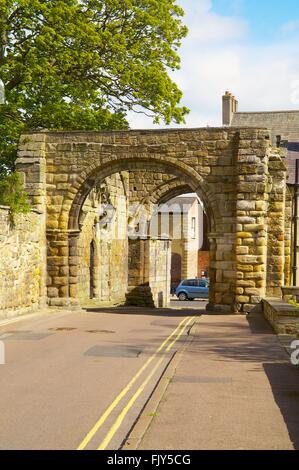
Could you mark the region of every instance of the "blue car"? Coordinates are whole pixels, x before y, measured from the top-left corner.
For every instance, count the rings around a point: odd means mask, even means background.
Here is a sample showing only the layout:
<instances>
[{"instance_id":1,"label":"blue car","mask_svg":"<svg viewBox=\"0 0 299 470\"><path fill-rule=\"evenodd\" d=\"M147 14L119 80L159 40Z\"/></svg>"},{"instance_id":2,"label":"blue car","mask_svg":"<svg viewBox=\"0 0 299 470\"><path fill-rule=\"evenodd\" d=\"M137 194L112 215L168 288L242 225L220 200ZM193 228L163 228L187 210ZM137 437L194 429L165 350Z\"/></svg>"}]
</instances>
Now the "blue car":
<instances>
[{"instance_id":1,"label":"blue car","mask_svg":"<svg viewBox=\"0 0 299 470\"><path fill-rule=\"evenodd\" d=\"M177 288L175 293L179 300L183 301L190 300L194 300L195 298L204 299L208 299L209 295L209 279L188 279L182 281Z\"/></svg>"}]
</instances>

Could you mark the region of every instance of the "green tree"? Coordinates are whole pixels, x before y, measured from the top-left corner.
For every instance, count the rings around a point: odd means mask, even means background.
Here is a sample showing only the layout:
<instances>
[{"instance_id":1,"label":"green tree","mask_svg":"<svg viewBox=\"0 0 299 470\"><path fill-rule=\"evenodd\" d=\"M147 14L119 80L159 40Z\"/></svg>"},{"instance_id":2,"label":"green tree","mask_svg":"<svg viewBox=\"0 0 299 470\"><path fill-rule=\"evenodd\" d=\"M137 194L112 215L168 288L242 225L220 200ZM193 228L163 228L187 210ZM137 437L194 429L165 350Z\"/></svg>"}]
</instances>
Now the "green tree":
<instances>
[{"instance_id":1,"label":"green tree","mask_svg":"<svg viewBox=\"0 0 299 470\"><path fill-rule=\"evenodd\" d=\"M0 0L0 77L5 84L6 103L0 106L0 173L13 171L18 139L21 131L41 128L54 129L83 129L94 130L127 128L126 114L128 110L147 113L157 122L163 121L168 124L172 121L183 123L187 108L179 106L182 93L168 75L169 70L179 69L178 48L188 29L182 24L183 10L172 0L21 0Z\"/></svg>"},{"instance_id":2,"label":"green tree","mask_svg":"<svg viewBox=\"0 0 299 470\"><path fill-rule=\"evenodd\" d=\"M16 172L14 172L4 177L6 178L0 178L0 198L1 204L5 205L10 207L11 214L21 213L27 212L31 209L27 201L28 198L26 193L25 193L22 185L20 175Z\"/></svg>"}]
</instances>

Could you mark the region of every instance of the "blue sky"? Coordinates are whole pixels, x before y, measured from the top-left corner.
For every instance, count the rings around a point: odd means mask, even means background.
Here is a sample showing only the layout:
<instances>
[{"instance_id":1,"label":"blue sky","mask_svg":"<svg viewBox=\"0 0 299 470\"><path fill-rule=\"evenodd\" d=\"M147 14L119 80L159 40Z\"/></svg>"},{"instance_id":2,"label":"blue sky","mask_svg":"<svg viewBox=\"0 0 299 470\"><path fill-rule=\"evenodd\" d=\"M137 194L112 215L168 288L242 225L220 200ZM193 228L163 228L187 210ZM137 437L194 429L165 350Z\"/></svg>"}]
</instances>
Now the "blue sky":
<instances>
[{"instance_id":1,"label":"blue sky","mask_svg":"<svg viewBox=\"0 0 299 470\"><path fill-rule=\"evenodd\" d=\"M253 42L269 42L285 36L281 30L282 25L299 19L299 0L212 0L212 8L214 12L224 16L236 16L246 20L248 22L249 30L248 39ZM202 0L196 0L199 2ZM299 24L297 30L298 33Z\"/></svg>"},{"instance_id":2,"label":"blue sky","mask_svg":"<svg viewBox=\"0 0 299 470\"><path fill-rule=\"evenodd\" d=\"M189 36L184 40L180 50L181 70L171 74L174 80L183 92L182 104L188 106L191 111L186 120L186 127L221 126L221 96L228 89L239 99L239 111L262 111L299 109L299 0L176 0L185 10L184 22L189 27ZM130 112L129 121L132 128L154 128L151 119Z\"/></svg>"}]
</instances>

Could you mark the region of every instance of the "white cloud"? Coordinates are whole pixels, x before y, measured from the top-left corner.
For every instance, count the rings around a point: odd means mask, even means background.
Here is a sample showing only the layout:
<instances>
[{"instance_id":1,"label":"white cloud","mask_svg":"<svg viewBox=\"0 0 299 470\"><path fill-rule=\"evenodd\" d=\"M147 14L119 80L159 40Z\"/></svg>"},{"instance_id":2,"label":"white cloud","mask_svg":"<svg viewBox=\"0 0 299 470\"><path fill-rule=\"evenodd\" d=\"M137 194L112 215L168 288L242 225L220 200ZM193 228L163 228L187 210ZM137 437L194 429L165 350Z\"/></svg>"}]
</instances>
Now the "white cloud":
<instances>
[{"instance_id":1,"label":"white cloud","mask_svg":"<svg viewBox=\"0 0 299 470\"><path fill-rule=\"evenodd\" d=\"M191 111L186 120L187 127L199 127L208 125L221 125L221 95L228 89L236 95L240 103L240 110L249 111L289 109L294 109L296 104L292 98L294 94L294 83L299 79L298 44L293 38L288 40L284 38L274 44L265 45L250 44L247 37L248 25L238 17L225 17L212 12L210 0L179 0L186 12L185 21L189 28L189 36L184 42L180 52L182 63L181 70L173 74L173 78L183 91L184 95L182 103L188 106ZM132 128L156 127L149 118L130 114L129 119Z\"/></svg>"},{"instance_id":2,"label":"white cloud","mask_svg":"<svg viewBox=\"0 0 299 470\"><path fill-rule=\"evenodd\" d=\"M281 31L284 33L288 33L286 34L297 32L299 29L299 19L297 19L284 23L281 27Z\"/></svg>"},{"instance_id":3,"label":"white cloud","mask_svg":"<svg viewBox=\"0 0 299 470\"><path fill-rule=\"evenodd\" d=\"M247 26L246 22L238 18L218 15L211 10L211 1L207 0L200 0L199 2L195 2L192 0L182 0L178 3L182 5L185 11L185 21L189 29L189 35L184 41L184 49L192 48L195 45L201 46L205 45L209 46L233 40L237 40L245 34L247 30Z\"/></svg>"}]
</instances>

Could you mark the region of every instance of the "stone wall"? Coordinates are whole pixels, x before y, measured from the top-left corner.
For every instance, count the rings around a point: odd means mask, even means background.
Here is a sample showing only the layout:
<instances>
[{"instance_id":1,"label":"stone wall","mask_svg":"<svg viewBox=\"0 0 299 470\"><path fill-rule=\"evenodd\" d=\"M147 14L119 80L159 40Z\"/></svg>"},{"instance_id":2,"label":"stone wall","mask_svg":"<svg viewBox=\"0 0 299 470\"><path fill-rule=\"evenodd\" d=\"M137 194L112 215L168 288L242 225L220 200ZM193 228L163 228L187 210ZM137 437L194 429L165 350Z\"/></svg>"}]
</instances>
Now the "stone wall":
<instances>
[{"instance_id":1,"label":"stone wall","mask_svg":"<svg viewBox=\"0 0 299 470\"><path fill-rule=\"evenodd\" d=\"M166 173L160 172L141 170L135 171L130 171L129 176L129 197L132 202L140 202L144 200L150 199L150 197L157 189L160 186L174 178L174 176Z\"/></svg>"},{"instance_id":2,"label":"stone wall","mask_svg":"<svg viewBox=\"0 0 299 470\"><path fill-rule=\"evenodd\" d=\"M41 306L45 306L45 283L46 249L44 215L33 209L29 214L15 215L12 220L10 214L8 207L0 206L0 319L34 311Z\"/></svg>"}]
</instances>

